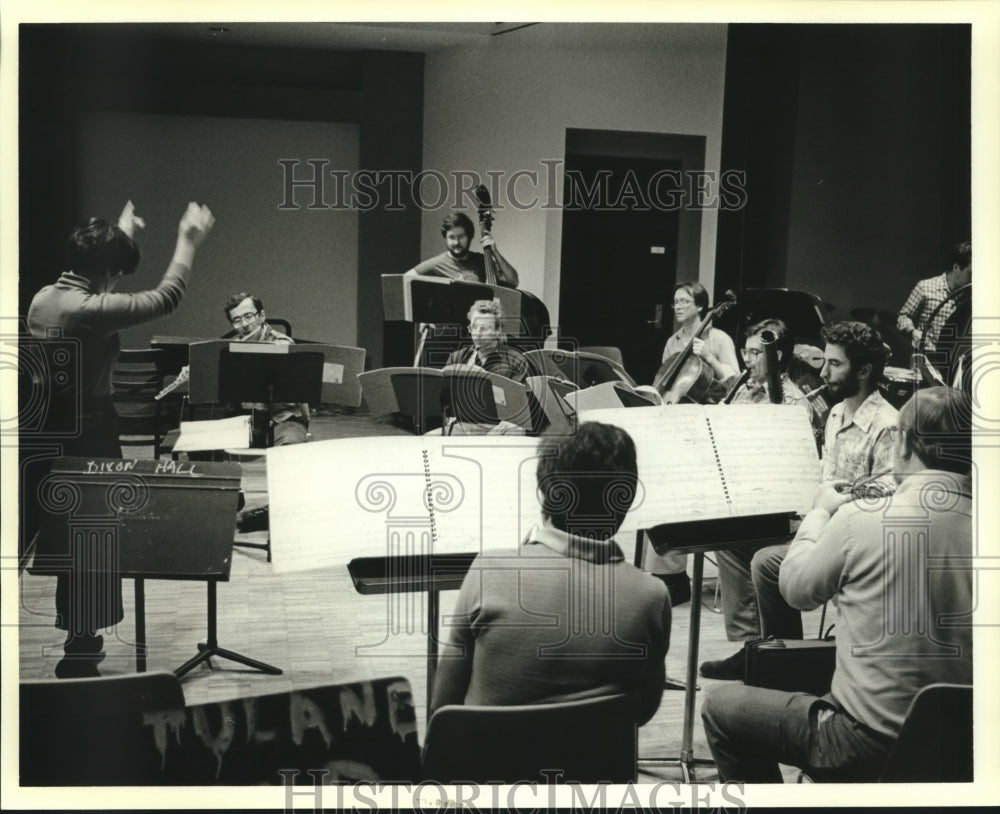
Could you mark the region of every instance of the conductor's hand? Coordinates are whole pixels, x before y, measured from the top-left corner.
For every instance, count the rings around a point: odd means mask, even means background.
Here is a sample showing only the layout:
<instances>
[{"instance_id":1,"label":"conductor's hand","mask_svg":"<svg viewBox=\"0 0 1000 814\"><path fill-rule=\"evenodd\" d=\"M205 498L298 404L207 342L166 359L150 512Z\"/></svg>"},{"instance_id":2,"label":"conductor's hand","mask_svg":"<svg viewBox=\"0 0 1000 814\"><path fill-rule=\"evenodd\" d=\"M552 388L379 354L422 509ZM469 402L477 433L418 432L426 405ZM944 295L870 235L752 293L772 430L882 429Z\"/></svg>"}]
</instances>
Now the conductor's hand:
<instances>
[{"instance_id":1,"label":"conductor's hand","mask_svg":"<svg viewBox=\"0 0 1000 814\"><path fill-rule=\"evenodd\" d=\"M133 238L138 230L145 228L145 220L135 214L135 208L132 201L128 200L123 209L118 220L118 226L128 237Z\"/></svg>"},{"instance_id":2,"label":"conductor's hand","mask_svg":"<svg viewBox=\"0 0 1000 814\"><path fill-rule=\"evenodd\" d=\"M821 484L814 495L813 508L823 509L831 515L835 513L839 507L853 499L852 491L848 482L826 482Z\"/></svg>"},{"instance_id":3,"label":"conductor's hand","mask_svg":"<svg viewBox=\"0 0 1000 814\"><path fill-rule=\"evenodd\" d=\"M213 227L215 220L208 207L191 202L188 206L179 223L179 236L189 241L195 247L200 245Z\"/></svg>"}]
</instances>

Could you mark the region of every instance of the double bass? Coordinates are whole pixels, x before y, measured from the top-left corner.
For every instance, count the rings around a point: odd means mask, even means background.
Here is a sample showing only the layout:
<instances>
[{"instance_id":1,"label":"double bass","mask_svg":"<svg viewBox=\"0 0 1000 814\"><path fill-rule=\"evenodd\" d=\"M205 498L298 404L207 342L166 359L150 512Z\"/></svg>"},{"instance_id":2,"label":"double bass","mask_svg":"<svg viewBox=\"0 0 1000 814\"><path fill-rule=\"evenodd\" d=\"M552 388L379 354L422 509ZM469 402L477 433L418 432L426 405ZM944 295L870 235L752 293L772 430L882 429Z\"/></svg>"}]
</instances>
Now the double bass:
<instances>
[{"instance_id":1,"label":"double bass","mask_svg":"<svg viewBox=\"0 0 1000 814\"><path fill-rule=\"evenodd\" d=\"M708 395L715 378L714 371L708 363L693 354L694 341L701 338L715 316L721 315L736 304L736 297L732 290L726 292L725 297L708 311L683 350L672 355L664 361L653 380L653 386L660 395L663 404L674 404L684 402L703 403Z\"/></svg>"},{"instance_id":2,"label":"double bass","mask_svg":"<svg viewBox=\"0 0 1000 814\"><path fill-rule=\"evenodd\" d=\"M541 347L544 340L551 332L548 310L542 301L533 294L518 288L521 293L521 324L518 336L528 338L527 342L519 342L523 350ZM499 257L493 246L483 246L485 273L485 282L489 285L504 285L517 288L501 281L512 272L516 277L516 272L512 268L505 274L502 269L506 261ZM493 225L493 213L491 196L486 186L481 184L474 191L478 204L478 218L484 235L490 233Z\"/></svg>"}]
</instances>

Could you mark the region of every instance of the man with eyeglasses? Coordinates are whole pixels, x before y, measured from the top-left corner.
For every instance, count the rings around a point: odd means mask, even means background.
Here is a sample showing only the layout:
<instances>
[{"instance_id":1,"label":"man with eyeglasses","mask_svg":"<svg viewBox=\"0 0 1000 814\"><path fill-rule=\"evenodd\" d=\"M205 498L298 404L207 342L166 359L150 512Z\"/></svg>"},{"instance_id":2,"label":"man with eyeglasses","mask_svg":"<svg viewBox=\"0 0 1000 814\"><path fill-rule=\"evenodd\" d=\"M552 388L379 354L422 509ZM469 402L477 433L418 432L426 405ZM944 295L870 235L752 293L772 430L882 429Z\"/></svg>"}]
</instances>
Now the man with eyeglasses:
<instances>
[{"instance_id":1,"label":"man with eyeglasses","mask_svg":"<svg viewBox=\"0 0 1000 814\"><path fill-rule=\"evenodd\" d=\"M241 409L253 410L253 445L262 447L266 445L268 422L274 423L273 446L301 443L307 441L310 412L308 404L275 403L273 414L269 414L267 405L260 403L245 403ZM235 332L235 341L263 343L294 344L294 340L267 323L263 304L260 298L245 292L241 292L230 297L223 307L226 317ZM174 389L188 380L190 372L189 366L184 366L170 389Z\"/></svg>"},{"instance_id":2,"label":"man with eyeglasses","mask_svg":"<svg viewBox=\"0 0 1000 814\"><path fill-rule=\"evenodd\" d=\"M243 404L243 409L252 409L254 418L253 429L255 446L263 446L267 433L269 420L273 425L273 447L305 442L308 438L309 404L275 403L273 413L269 415L267 405L261 403ZM237 333L235 341L261 343L294 344L293 340L267 323L263 304L260 298L245 292L241 292L229 298L224 307L226 316Z\"/></svg>"},{"instance_id":3,"label":"man with eyeglasses","mask_svg":"<svg viewBox=\"0 0 1000 814\"><path fill-rule=\"evenodd\" d=\"M891 493L895 487L892 471L893 439L899 412L883 398L877 388L889 352L877 331L860 322L840 322L824 328L821 334L826 344L821 375L835 404L826 420L822 458L821 481L851 494ZM789 544L762 547L754 553L747 569L744 553L735 551L719 557L724 598L728 589L732 615L726 612L727 600L722 601L727 618L727 637L732 641L743 641L759 638L803 639L801 613L786 602L779 591L779 572ZM704 662L700 669L702 677L726 680L743 678L743 655L740 651L726 659Z\"/></svg>"}]
</instances>

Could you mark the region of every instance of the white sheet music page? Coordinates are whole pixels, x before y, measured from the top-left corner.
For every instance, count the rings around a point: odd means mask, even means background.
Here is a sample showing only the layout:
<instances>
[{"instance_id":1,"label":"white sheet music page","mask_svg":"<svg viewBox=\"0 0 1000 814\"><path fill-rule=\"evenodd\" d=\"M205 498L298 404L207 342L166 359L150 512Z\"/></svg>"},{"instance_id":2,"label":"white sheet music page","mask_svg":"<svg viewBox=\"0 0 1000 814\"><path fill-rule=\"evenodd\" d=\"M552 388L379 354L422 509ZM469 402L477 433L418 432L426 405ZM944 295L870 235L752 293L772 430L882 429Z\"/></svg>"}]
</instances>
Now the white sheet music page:
<instances>
[{"instance_id":1,"label":"white sheet music page","mask_svg":"<svg viewBox=\"0 0 1000 814\"><path fill-rule=\"evenodd\" d=\"M270 531L274 571L279 573L345 565L353 558L475 552L491 548L516 548L529 527L541 519L535 492L536 439L523 437L482 437L404 436L345 439L277 447L267 450L267 472L270 507Z\"/></svg>"},{"instance_id":2,"label":"white sheet music page","mask_svg":"<svg viewBox=\"0 0 1000 814\"><path fill-rule=\"evenodd\" d=\"M820 477L820 464L807 410L803 405L762 403L747 405L707 405L704 409L711 425L714 442L736 516L793 511L803 513L810 508Z\"/></svg>"},{"instance_id":3,"label":"white sheet music page","mask_svg":"<svg viewBox=\"0 0 1000 814\"><path fill-rule=\"evenodd\" d=\"M274 571L279 573L345 565L354 558L387 555L401 532L404 542L408 536L429 534L430 522L424 499L426 491L421 438L414 436L342 439L276 447L267 450L267 474L270 509L270 533Z\"/></svg>"},{"instance_id":4,"label":"white sheet music page","mask_svg":"<svg viewBox=\"0 0 1000 814\"><path fill-rule=\"evenodd\" d=\"M435 520L435 551L441 553L479 552L490 549L516 549L530 528L541 521L540 507L536 496L537 438L513 436L445 437L425 436L430 488Z\"/></svg>"},{"instance_id":5,"label":"white sheet music page","mask_svg":"<svg viewBox=\"0 0 1000 814\"><path fill-rule=\"evenodd\" d=\"M640 488L635 502L622 527L622 532L632 532L664 523L731 516L732 509L721 479L718 464L703 407L699 405L668 405L634 408L619 408L581 411L579 421L595 421L612 424L626 430L636 442Z\"/></svg>"}]
</instances>

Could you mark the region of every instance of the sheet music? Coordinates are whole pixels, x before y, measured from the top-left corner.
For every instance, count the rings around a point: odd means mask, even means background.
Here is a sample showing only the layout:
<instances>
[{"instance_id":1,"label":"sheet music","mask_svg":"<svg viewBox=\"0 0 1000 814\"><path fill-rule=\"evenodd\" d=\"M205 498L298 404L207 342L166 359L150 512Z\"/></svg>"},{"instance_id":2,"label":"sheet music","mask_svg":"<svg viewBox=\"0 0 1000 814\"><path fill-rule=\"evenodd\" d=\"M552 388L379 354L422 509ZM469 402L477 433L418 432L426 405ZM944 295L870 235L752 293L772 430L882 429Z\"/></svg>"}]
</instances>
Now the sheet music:
<instances>
[{"instance_id":1,"label":"sheet music","mask_svg":"<svg viewBox=\"0 0 1000 814\"><path fill-rule=\"evenodd\" d=\"M400 436L335 440L272 448L267 451L267 471L270 506L270 530L274 571L279 573L345 565L353 558L365 557L475 552L488 548L516 548L528 527L541 519L535 492L536 439L504 436L455 438L440 436Z\"/></svg>"},{"instance_id":2,"label":"sheet music","mask_svg":"<svg viewBox=\"0 0 1000 814\"><path fill-rule=\"evenodd\" d=\"M250 415L244 415L224 419L184 422L180 422L180 434L172 449L176 452L206 451L231 448L248 448L251 442Z\"/></svg>"},{"instance_id":3,"label":"sheet music","mask_svg":"<svg viewBox=\"0 0 1000 814\"><path fill-rule=\"evenodd\" d=\"M732 512L720 474L703 406L697 405L669 405L660 407L622 408L583 411L579 415L579 421L598 421L619 426L630 434L637 446L640 492L622 527L624 532L653 527L661 523L729 516Z\"/></svg>"},{"instance_id":4,"label":"sheet music","mask_svg":"<svg viewBox=\"0 0 1000 814\"><path fill-rule=\"evenodd\" d=\"M540 508L536 495L537 438L511 436L446 437L442 436L425 436L428 465L432 483L443 479L460 485L463 493L461 502L446 503L450 491L434 492L436 535L435 551L449 553L516 548L532 525L541 522Z\"/></svg>"},{"instance_id":5,"label":"sheet music","mask_svg":"<svg viewBox=\"0 0 1000 814\"><path fill-rule=\"evenodd\" d=\"M267 475L270 510L270 532L274 570L279 573L345 565L353 558L387 554L387 527L392 519L410 517L428 519L423 503L425 484L420 437L403 436L333 440L269 448L267 452Z\"/></svg>"},{"instance_id":6,"label":"sheet music","mask_svg":"<svg viewBox=\"0 0 1000 814\"><path fill-rule=\"evenodd\" d=\"M803 406L765 403L748 405L711 405L704 408L711 424L719 459L736 515L745 515L787 511L805 512L810 508L820 477L820 464L807 410Z\"/></svg>"},{"instance_id":7,"label":"sheet music","mask_svg":"<svg viewBox=\"0 0 1000 814\"><path fill-rule=\"evenodd\" d=\"M621 408L580 412L580 421L603 421L626 429L637 444L639 476L642 490L622 529L635 530L671 522L808 509L819 480L819 463L806 411L799 405L666 405L661 407Z\"/></svg>"}]
</instances>

